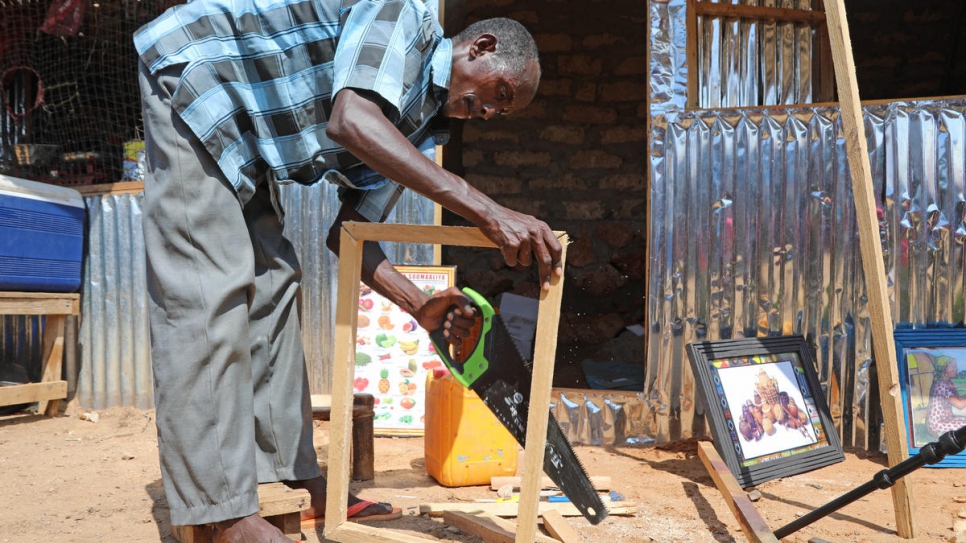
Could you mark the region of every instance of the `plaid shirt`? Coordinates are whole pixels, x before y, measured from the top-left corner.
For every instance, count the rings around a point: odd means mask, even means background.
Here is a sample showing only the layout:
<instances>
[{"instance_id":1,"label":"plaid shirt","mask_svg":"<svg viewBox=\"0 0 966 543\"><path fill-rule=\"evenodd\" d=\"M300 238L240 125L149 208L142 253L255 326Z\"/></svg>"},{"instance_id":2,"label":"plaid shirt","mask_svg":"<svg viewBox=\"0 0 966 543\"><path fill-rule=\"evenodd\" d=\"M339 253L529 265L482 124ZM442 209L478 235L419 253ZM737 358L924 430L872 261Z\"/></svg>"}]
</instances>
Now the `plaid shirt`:
<instances>
[{"instance_id":1,"label":"plaid shirt","mask_svg":"<svg viewBox=\"0 0 966 543\"><path fill-rule=\"evenodd\" d=\"M256 177L269 171L278 180L311 184L322 178L350 187L372 189L386 184L386 179L361 164L360 160L325 135L334 95L344 88L371 91L381 98L383 114L414 144L425 149L431 132L440 140L446 135L430 128L430 122L445 100L450 78L452 43L443 37L434 9L421 0L311 0L196 0L170 9L137 31L133 39L141 59L153 74L170 66L183 66L181 80L173 93L172 105L216 161L244 203L253 195Z\"/></svg>"}]
</instances>

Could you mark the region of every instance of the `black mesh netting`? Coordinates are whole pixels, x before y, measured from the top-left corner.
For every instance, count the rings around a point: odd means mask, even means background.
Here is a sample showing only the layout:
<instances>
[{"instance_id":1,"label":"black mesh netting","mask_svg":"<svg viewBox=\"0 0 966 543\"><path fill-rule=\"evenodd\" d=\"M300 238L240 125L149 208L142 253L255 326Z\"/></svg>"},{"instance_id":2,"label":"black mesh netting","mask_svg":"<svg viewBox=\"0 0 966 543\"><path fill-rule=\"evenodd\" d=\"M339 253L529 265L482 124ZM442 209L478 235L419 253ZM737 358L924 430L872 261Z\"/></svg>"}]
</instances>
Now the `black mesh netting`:
<instances>
[{"instance_id":1,"label":"black mesh netting","mask_svg":"<svg viewBox=\"0 0 966 543\"><path fill-rule=\"evenodd\" d=\"M85 185L138 179L130 159L125 174L125 154L134 159L142 136L136 56L131 37L137 29L178 1L172 0L0 0L0 157L0 173L33 180L63 185Z\"/></svg>"}]
</instances>

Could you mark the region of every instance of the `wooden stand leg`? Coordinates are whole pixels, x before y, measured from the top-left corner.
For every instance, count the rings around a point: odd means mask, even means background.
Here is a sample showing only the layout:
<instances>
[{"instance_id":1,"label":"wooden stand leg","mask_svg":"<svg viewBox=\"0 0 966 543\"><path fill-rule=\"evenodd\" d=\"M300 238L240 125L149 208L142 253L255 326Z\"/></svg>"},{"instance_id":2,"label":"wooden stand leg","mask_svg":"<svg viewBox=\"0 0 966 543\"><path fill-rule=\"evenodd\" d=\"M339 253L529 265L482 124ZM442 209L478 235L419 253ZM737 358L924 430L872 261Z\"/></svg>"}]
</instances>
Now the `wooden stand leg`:
<instances>
[{"instance_id":1,"label":"wooden stand leg","mask_svg":"<svg viewBox=\"0 0 966 543\"><path fill-rule=\"evenodd\" d=\"M777 539L755 507L732 474L727 465L714 448L713 444L708 442L698 442L698 455L705 466L738 522L743 532L751 543L779 543Z\"/></svg>"},{"instance_id":2,"label":"wooden stand leg","mask_svg":"<svg viewBox=\"0 0 966 543\"><path fill-rule=\"evenodd\" d=\"M43 363L42 382L48 382L61 381L62 375L63 354L66 319L66 315L46 315L43 336ZM48 416L58 416L60 399L40 400L38 406L38 413L43 413Z\"/></svg>"},{"instance_id":3,"label":"wooden stand leg","mask_svg":"<svg viewBox=\"0 0 966 543\"><path fill-rule=\"evenodd\" d=\"M374 480L374 396L370 394L355 394L352 424L352 464L351 479L359 481Z\"/></svg>"}]
</instances>

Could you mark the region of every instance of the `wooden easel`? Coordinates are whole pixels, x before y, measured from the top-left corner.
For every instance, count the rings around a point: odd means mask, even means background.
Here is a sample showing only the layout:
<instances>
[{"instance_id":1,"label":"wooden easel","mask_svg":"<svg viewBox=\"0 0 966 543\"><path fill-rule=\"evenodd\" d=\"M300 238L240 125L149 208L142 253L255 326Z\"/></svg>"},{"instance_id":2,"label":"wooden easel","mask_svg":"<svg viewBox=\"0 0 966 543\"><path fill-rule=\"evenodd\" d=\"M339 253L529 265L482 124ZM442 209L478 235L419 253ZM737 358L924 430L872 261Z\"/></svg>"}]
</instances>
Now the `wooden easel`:
<instances>
[{"instance_id":1,"label":"wooden easel","mask_svg":"<svg viewBox=\"0 0 966 543\"><path fill-rule=\"evenodd\" d=\"M889 466L895 466L908 458L908 445L901 396L892 392L900 389L892 320L890 315L883 260L868 152L846 14L843 0L825 0L826 19L837 86L848 161L851 173L864 276L867 287L873 346L877 361L878 380L888 453ZM729 504L744 533L753 542L778 541L738 486L725 465L711 445L703 442L698 450L702 460ZM912 513L913 494L905 479L898 479L892 489L898 536L909 539L916 537L917 527Z\"/></svg>"},{"instance_id":2,"label":"wooden easel","mask_svg":"<svg viewBox=\"0 0 966 543\"><path fill-rule=\"evenodd\" d=\"M347 222L343 224L340 243L340 261L336 318L334 363L327 490L324 533L325 540L343 543L420 543L432 541L421 537L390 532L369 526L347 522L348 480L349 473L348 450L352 397L353 364L363 242L368 241L438 244L444 245L495 248L494 244L475 228ZM535 342L536 347L533 363L533 375L527 431L527 442L543 444L546 439L562 289L562 278L552 277L550 290L541 293ZM521 489L516 543L531 543L535 541L542 469L528 469L524 474ZM544 446L526 447L525 466L542 466L544 461ZM564 264L568 239L566 233L554 232L564 250L560 261Z\"/></svg>"}]
</instances>

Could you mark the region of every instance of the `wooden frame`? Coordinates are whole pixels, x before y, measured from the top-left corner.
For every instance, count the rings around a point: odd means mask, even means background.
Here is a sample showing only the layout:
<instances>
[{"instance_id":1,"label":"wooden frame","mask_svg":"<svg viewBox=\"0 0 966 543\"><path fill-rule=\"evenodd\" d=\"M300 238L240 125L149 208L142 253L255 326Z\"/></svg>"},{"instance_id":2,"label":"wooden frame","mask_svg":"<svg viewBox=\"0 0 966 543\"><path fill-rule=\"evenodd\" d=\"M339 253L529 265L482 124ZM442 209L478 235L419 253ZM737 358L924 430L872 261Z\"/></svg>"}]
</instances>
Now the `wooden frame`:
<instances>
[{"instance_id":1,"label":"wooden frame","mask_svg":"<svg viewBox=\"0 0 966 543\"><path fill-rule=\"evenodd\" d=\"M430 540L414 536L385 531L369 526L347 522L347 503L349 466L347 453L350 440L350 423L356 322L361 275L362 247L365 241L423 243L496 248L477 228L347 222L342 225L340 244L340 260L336 317L334 366L327 489L324 535L327 540L343 543L422 543ZM550 290L541 292L535 343L537 347L533 362L533 376L527 432L528 443L543 443L547 432L557 333L563 282L561 277L552 276ZM521 492L516 543L531 543L535 542L542 470L531 469L524 473ZM544 447L528 447L525 451L525 466L543 466ZM560 262L565 263L568 238L565 232L554 232L564 250Z\"/></svg>"},{"instance_id":2,"label":"wooden frame","mask_svg":"<svg viewBox=\"0 0 966 543\"><path fill-rule=\"evenodd\" d=\"M931 435L920 421L928 415L928 406L931 402L936 370L943 371L942 357L949 357L958 364L959 376L952 381L960 396L966 393L966 378L962 378L966 372L966 328L933 328L929 329L897 329L894 333L898 361L906 427L909 442L908 451L910 455L919 454L921 446L938 440L939 435ZM966 450L955 455L947 456L939 462L924 467L960 468L966 467Z\"/></svg>"},{"instance_id":3,"label":"wooden frame","mask_svg":"<svg viewBox=\"0 0 966 543\"><path fill-rule=\"evenodd\" d=\"M813 103L833 101L835 86L833 64L828 36L827 17L823 10L823 0L812 0L811 10L780 8L713 2L705 0L687 0L686 17L687 100L686 105L689 109L699 108L698 94L699 84L699 45L698 18L735 18L752 20L758 22L789 22L806 24L815 28L816 34L813 43L818 50L813 56L812 79ZM772 107L773 104L753 107Z\"/></svg>"},{"instance_id":4,"label":"wooden frame","mask_svg":"<svg viewBox=\"0 0 966 543\"><path fill-rule=\"evenodd\" d=\"M687 349L692 369L705 400L707 418L710 425L716 449L731 471L740 486L745 488L778 478L800 474L844 460L844 455L814 368L814 362L804 337L800 336L763 337L689 343Z\"/></svg>"},{"instance_id":5,"label":"wooden frame","mask_svg":"<svg viewBox=\"0 0 966 543\"><path fill-rule=\"evenodd\" d=\"M0 292L0 314L21 315L45 315L43 334L42 375L41 382L10 386L0 388L0 406L38 402L38 413L43 413L49 416L57 416L59 409L59 400L67 398L67 382L61 379L63 359L66 315L80 315L80 294L62 293Z\"/></svg>"}]
</instances>

